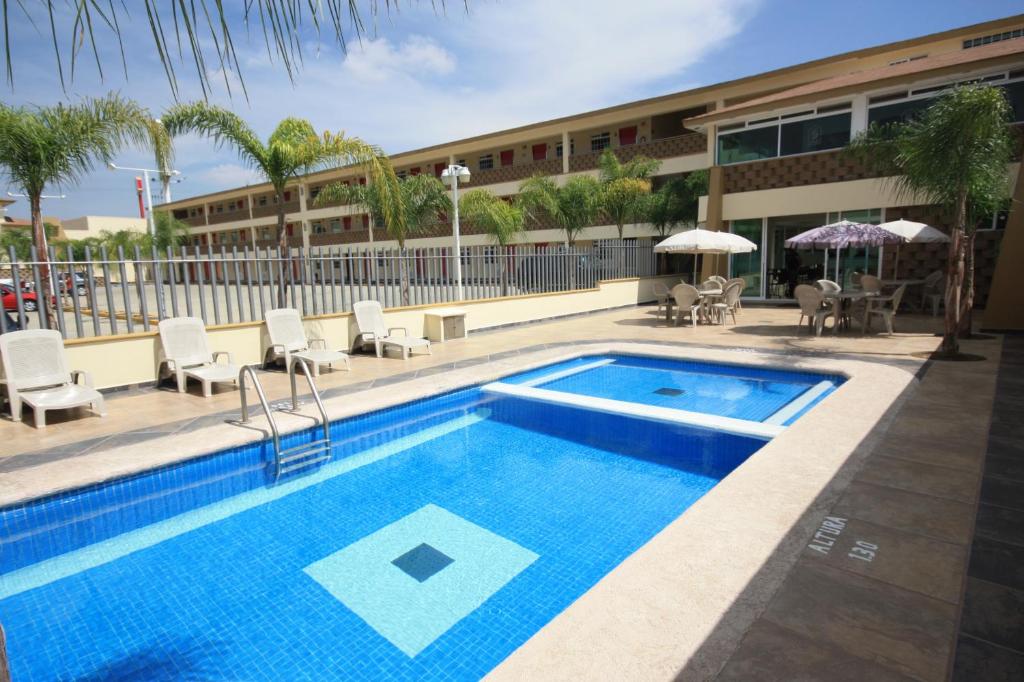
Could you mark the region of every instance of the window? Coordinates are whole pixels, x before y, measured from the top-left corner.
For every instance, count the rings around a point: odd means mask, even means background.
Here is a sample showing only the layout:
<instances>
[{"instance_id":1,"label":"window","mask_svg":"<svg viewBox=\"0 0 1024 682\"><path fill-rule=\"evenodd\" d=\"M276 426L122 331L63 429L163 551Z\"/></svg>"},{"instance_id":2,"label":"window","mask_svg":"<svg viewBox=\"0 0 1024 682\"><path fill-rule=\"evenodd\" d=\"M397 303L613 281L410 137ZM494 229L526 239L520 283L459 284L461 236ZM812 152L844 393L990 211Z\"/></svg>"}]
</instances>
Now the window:
<instances>
[{"instance_id":1,"label":"window","mask_svg":"<svg viewBox=\"0 0 1024 682\"><path fill-rule=\"evenodd\" d=\"M487 154L485 155L481 155L478 159L478 166L479 170L486 170L494 168L494 160L492 154Z\"/></svg>"},{"instance_id":2,"label":"window","mask_svg":"<svg viewBox=\"0 0 1024 682\"><path fill-rule=\"evenodd\" d=\"M1024 29L1019 28L1013 30L966 40L963 41L963 49L967 49L1015 38L1020 38L1024 33Z\"/></svg>"},{"instance_id":3,"label":"window","mask_svg":"<svg viewBox=\"0 0 1024 682\"><path fill-rule=\"evenodd\" d=\"M1010 202L1006 201L1003 208L991 216L983 219L977 225L977 230L1005 230L1009 214L1010 206Z\"/></svg>"},{"instance_id":4,"label":"window","mask_svg":"<svg viewBox=\"0 0 1024 682\"><path fill-rule=\"evenodd\" d=\"M339 219L332 219L329 224L329 231L332 233L339 233L342 231L341 222Z\"/></svg>"},{"instance_id":5,"label":"window","mask_svg":"<svg viewBox=\"0 0 1024 682\"><path fill-rule=\"evenodd\" d=\"M215 207L216 213L218 213L218 214L223 212L224 208L223 204L219 204Z\"/></svg>"},{"instance_id":6,"label":"window","mask_svg":"<svg viewBox=\"0 0 1024 682\"><path fill-rule=\"evenodd\" d=\"M844 113L835 115L815 118L783 124L780 139L780 156L813 152L843 147L850 139L851 121L851 113Z\"/></svg>"},{"instance_id":7,"label":"window","mask_svg":"<svg viewBox=\"0 0 1024 682\"><path fill-rule=\"evenodd\" d=\"M604 132L597 134L591 136L591 152L600 152L611 146L610 133Z\"/></svg>"},{"instance_id":8,"label":"window","mask_svg":"<svg viewBox=\"0 0 1024 682\"><path fill-rule=\"evenodd\" d=\"M778 156L778 125L773 125L767 127L745 130L718 135L718 163L724 165Z\"/></svg>"},{"instance_id":9,"label":"window","mask_svg":"<svg viewBox=\"0 0 1024 682\"><path fill-rule=\"evenodd\" d=\"M536 144L532 145L532 157L533 161L542 161L546 159L547 155L547 144Z\"/></svg>"},{"instance_id":10,"label":"window","mask_svg":"<svg viewBox=\"0 0 1024 682\"><path fill-rule=\"evenodd\" d=\"M909 122L921 114L932 102L933 98L922 98L878 106L869 108L868 119L869 124L889 125Z\"/></svg>"},{"instance_id":11,"label":"window","mask_svg":"<svg viewBox=\"0 0 1024 682\"><path fill-rule=\"evenodd\" d=\"M266 196L262 196L258 198L258 205L262 207L266 206L267 204L267 198Z\"/></svg>"},{"instance_id":12,"label":"window","mask_svg":"<svg viewBox=\"0 0 1024 682\"><path fill-rule=\"evenodd\" d=\"M312 234L325 234L326 232L325 228L323 223L319 221L316 221L311 224L311 230Z\"/></svg>"},{"instance_id":13,"label":"window","mask_svg":"<svg viewBox=\"0 0 1024 682\"><path fill-rule=\"evenodd\" d=\"M852 116L849 102L818 107L816 110L806 110L744 123L723 125L719 129L717 140L717 162L721 165L834 149L844 146L850 138ZM843 113L832 113L841 109Z\"/></svg>"},{"instance_id":14,"label":"window","mask_svg":"<svg viewBox=\"0 0 1024 682\"><path fill-rule=\"evenodd\" d=\"M401 170L396 173L396 175L399 179L403 179L407 177L409 172L405 170Z\"/></svg>"},{"instance_id":15,"label":"window","mask_svg":"<svg viewBox=\"0 0 1024 682\"><path fill-rule=\"evenodd\" d=\"M317 186L310 189L310 201L315 200L319 194L321 190L321 186Z\"/></svg>"},{"instance_id":16,"label":"window","mask_svg":"<svg viewBox=\"0 0 1024 682\"><path fill-rule=\"evenodd\" d=\"M1024 80L1020 80L1003 86L1004 91L1013 111L1012 122L1024 122ZM1024 78L1024 72L1017 74L1011 74L1011 77L1018 76Z\"/></svg>"},{"instance_id":17,"label":"window","mask_svg":"<svg viewBox=\"0 0 1024 682\"><path fill-rule=\"evenodd\" d=\"M513 165L514 157L514 150L504 150L500 152L500 163L502 167L505 167Z\"/></svg>"}]
</instances>

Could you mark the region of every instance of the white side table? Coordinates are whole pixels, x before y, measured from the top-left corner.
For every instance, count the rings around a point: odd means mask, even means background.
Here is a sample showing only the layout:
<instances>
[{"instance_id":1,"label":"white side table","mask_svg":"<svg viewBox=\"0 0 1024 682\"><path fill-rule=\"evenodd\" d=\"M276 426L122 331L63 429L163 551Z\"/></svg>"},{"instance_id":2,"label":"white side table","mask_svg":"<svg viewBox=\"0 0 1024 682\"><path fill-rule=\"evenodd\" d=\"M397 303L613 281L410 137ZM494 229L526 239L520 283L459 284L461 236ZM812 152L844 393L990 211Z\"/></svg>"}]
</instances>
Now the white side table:
<instances>
[{"instance_id":1,"label":"white side table","mask_svg":"<svg viewBox=\"0 0 1024 682\"><path fill-rule=\"evenodd\" d=\"M468 335L465 323L466 310L459 308L437 308L425 311L425 323L426 335L431 341L440 342L455 338L463 338Z\"/></svg>"}]
</instances>

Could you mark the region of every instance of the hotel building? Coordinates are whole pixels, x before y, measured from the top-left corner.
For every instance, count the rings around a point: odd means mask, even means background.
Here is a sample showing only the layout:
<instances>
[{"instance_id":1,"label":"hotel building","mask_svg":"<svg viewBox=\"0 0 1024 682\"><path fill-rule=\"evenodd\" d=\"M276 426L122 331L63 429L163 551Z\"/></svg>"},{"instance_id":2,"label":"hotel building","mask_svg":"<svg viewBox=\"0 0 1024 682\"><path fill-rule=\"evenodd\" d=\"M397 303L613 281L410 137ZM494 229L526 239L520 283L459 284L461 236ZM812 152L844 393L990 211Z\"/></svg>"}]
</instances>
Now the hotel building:
<instances>
[{"instance_id":1,"label":"hotel building","mask_svg":"<svg viewBox=\"0 0 1024 682\"><path fill-rule=\"evenodd\" d=\"M842 54L749 77L396 154L390 158L399 176L441 172L451 162L468 166L472 173L472 188L485 188L500 196L514 195L523 180L538 173L561 180L577 174L596 174L599 155L610 147L622 161L640 154L661 160L655 184L700 169L711 169L709 194L701 199L699 219L710 229L732 230L760 244L759 251L721 263L749 283L744 293L749 299L785 299L790 271L814 274L835 266L835 252L786 252L783 240L808 228L841 219L875 223L904 217L945 228L946 220L938 210L895 192L891 184L841 153L842 146L872 123L904 120L925 107L938 94L956 83L983 82L1005 89L1018 127L1024 120L1024 14L1003 19ZM1014 200L980 229L976 242L978 305L989 304L986 327L1023 328L1024 282L1014 263L1024 258L1024 191L1016 162L1012 170ZM277 208L269 183L179 200L164 206L192 227L196 245L266 246L273 245ZM304 177L285 194L289 241L296 248L394 246L382 229L373 230L361 207L336 204L314 209L313 200L323 186L333 181L366 182L357 170L348 168L317 172ZM920 278L943 265L946 245L904 245L899 259L899 277ZM841 252L841 278L858 269L891 275L895 250ZM553 226L532 225L521 241L535 246L561 243L565 236ZM410 248L451 245L450 227L441 225L435 233L408 241ZM614 225L594 225L581 234L579 244L617 237ZM627 225L625 238L648 241L656 237L649 225ZM487 244L487 238L466 226L463 244Z\"/></svg>"}]
</instances>

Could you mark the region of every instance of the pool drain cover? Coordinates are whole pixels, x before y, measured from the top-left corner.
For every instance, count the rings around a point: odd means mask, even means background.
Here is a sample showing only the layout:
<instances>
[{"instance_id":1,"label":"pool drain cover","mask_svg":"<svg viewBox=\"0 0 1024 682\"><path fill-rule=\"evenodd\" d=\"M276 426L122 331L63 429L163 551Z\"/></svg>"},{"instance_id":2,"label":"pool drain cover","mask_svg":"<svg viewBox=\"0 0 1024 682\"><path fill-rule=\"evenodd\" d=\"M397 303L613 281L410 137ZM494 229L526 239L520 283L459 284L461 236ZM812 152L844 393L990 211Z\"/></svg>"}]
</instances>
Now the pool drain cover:
<instances>
[{"instance_id":1,"label":"pool drain cover","mask_svg":"<svg viewBox=\"0 0 1024 682\"><path fill-rule=\"evenodd\" d=\"M664 387L658 389L654 391L656 394L668 396L677 396L681 395L685 392L681 389Z\"/></svg>"},{"instance_id":2,"label":"pool drain cover","mask_svg":"<svg viewBox=\"0 0 1024 682\"><path fill-rule=\"evenodd\" d=\"M453 559L428 544L422 543L391 562L418 582L423 582L443 569L453 562Z\"/></svg>"}]
</instances>

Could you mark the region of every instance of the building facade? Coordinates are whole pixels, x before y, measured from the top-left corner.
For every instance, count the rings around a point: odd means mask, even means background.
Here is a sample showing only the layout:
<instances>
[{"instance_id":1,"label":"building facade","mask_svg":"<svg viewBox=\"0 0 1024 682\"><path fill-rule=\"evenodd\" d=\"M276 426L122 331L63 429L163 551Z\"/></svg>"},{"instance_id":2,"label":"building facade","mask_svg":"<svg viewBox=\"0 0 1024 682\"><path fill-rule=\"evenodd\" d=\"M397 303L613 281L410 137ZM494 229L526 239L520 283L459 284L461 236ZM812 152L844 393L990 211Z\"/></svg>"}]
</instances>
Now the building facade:
<instances>
[{"instance_id":1,"label":"building facade","mask_svg":"<svg viewBox=\"0 0 1024 682\"><path fill-rule=\"evenodd\" d=\"M826 253L787 253L781 243L798 231L843 218L874 223L904 217L944 227L943 215L911 197L898 196L887 182L840 153L843 146L870 123L901 120L924 108L942 90L960 82L985 82L1005 88L1019 124L1024 118L1024 14L839 55L741 79L397 154L391 160L399 176L441 172L451 162L470 167L473 188L483 187L500 196L513 196L524 179L536 174L552 175L560 182L576 174L596 174L599 155L610 147L622 161L641 154L661 160L655 183L700 169L710 169L710 194L701 200L700 218L709 228L732 230L760 244L759 252L731 259L727 267L749 281L745 296L764 300L789 297L793 268L806 277L824 271ZM195 245L219 248L273 245L277 210L269 183L176 201L165 206L192 227ZM337 169L307 175L284 195L290 245L308 248L394 246L358 206L336 205L313 208L313 200L323 186L333 181L366 182L355 169ZM1008 208L980 232L977 240L979 300L983 305L990 289L1003 235L1021 216ZM938 268L945 258L942 245L903 246L898 276L915 278ZM858 270L890 274L894 253L858 251L838 254L841 280ZM552 226L533 225L521 241L545 246L562 242L565 236ZM451 245L450 228L439 224L437 232L407 242L413 248ZM583 242L616 237L614 225L594 225L580 235ZM625 230L626 239L653 239L654 233L647 225L630 225ZM487 239L466 229L463 244L486 244ZM834 252L828 264L831 276L837 262Z\"/></svg>"}]
</instances>

